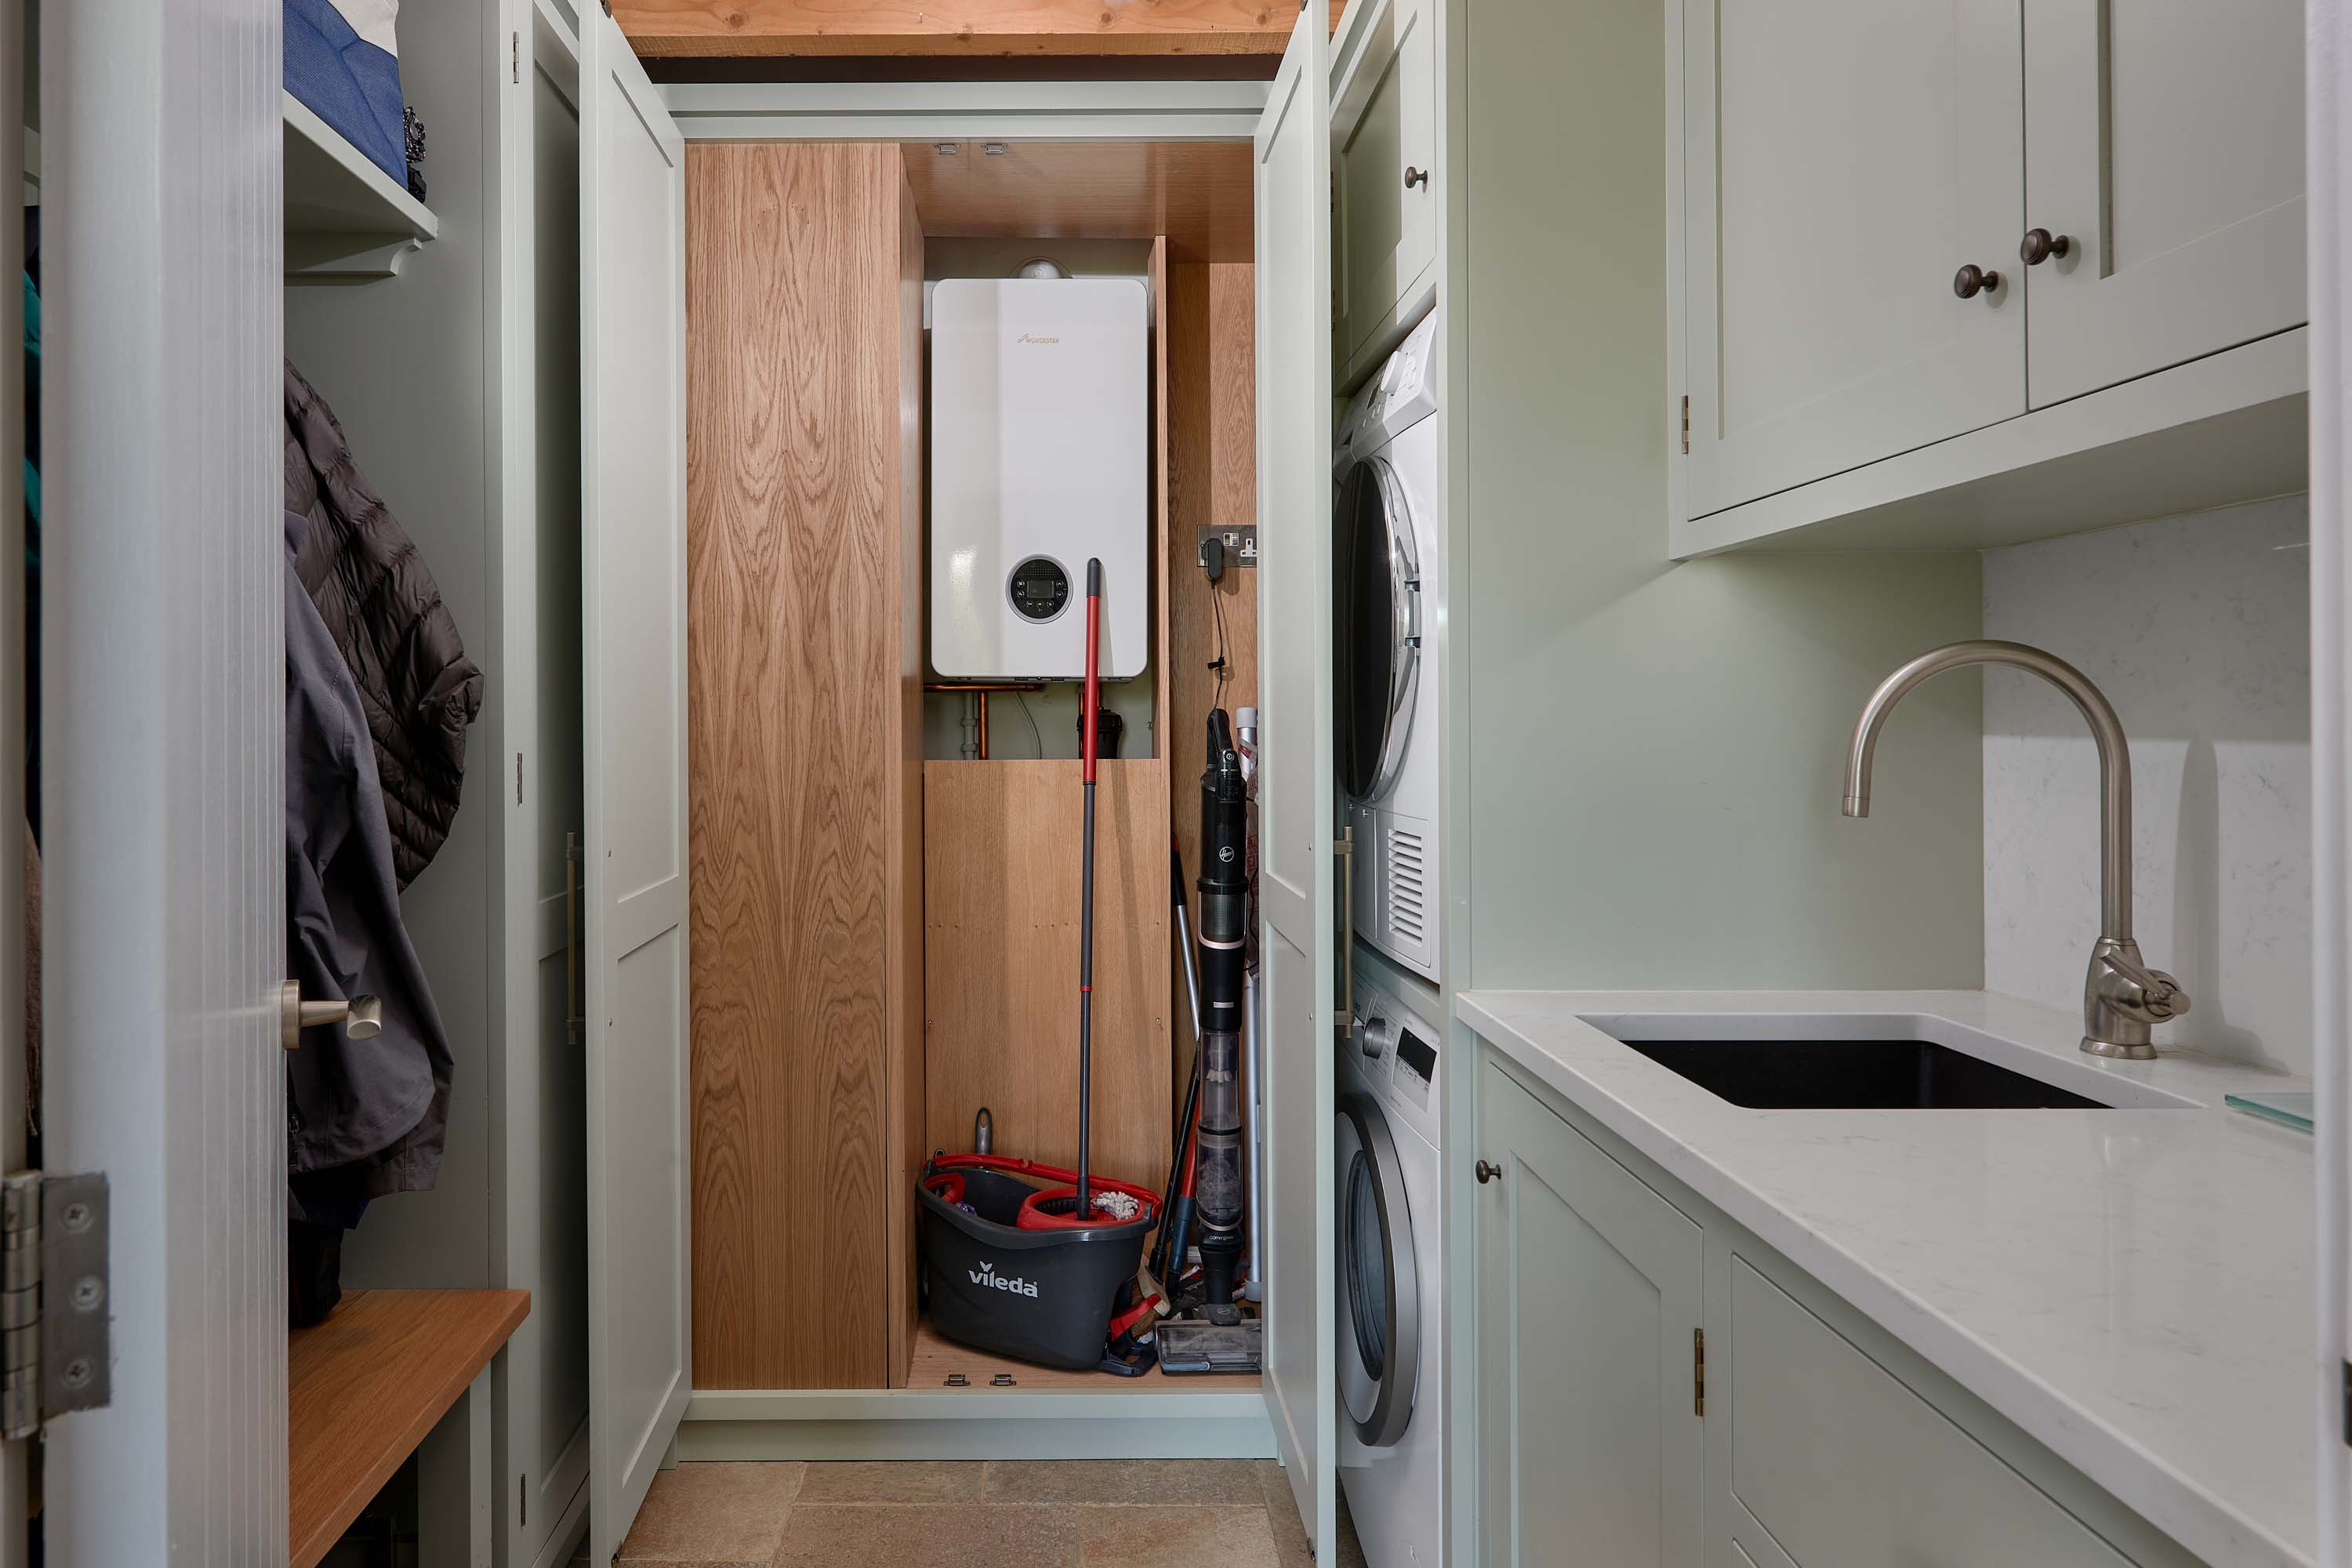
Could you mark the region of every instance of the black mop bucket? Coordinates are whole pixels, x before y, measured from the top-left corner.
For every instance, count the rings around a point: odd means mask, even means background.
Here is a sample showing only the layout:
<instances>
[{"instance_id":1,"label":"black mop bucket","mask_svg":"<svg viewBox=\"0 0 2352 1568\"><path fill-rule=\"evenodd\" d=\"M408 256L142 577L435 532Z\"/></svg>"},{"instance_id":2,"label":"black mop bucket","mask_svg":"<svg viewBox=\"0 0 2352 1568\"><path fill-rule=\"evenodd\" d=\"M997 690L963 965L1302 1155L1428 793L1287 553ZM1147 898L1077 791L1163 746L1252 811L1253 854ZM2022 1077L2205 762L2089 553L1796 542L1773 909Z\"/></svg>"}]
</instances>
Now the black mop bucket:
<instances>
[{"instance_id":1,"label":"black mop bucket","mask_svg":"<svg viewBox=\"0 0 2352 1568\"><path fill-rule=\"evenodd\" d=\"M1108 1325L1122 1289L1137 1274L1148 1234L1156 1221L1156 1199L1147 1190L1097 1178L1096 1190L1124 1193L1138 1199L1137 1218L1118 1223L1070 1224L1069 1172L991 1155L939 1156L928 1164L919 1191L922 1253L930 1325L946 1338L977 1349L1049 1367L1087 1371L1104 1363ZM1024 1207L1031 1210L1031 1228L1021 1224Z\"/></svg>"}]
</instances>

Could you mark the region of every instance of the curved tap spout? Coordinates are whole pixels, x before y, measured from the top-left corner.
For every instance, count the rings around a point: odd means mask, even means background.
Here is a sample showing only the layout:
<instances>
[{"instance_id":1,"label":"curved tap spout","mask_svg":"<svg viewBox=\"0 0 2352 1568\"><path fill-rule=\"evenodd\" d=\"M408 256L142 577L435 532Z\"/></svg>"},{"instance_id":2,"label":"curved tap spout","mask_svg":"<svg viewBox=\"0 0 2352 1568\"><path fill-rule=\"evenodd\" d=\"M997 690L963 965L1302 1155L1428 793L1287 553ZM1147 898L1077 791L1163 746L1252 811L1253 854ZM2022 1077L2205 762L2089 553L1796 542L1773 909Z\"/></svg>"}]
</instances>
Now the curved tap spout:
<instances>
[{"instance_id":1,"label":"curved tap spout","mask_svg":"<svg viewBox=\"0 0 2352 1568\"><path fill-rule=\"evenodd\" d=\"M1868 700L1856 724L1846 764L1843 814L1854 819L1868 816L1874 752L1880 731L1895 704L1917 685L1942 671L1976 665L2000 664L2036 674L2063 691L2087 722L2096 744L2101 773L2101 932L2086 979L2084 1050L2102 1055L2136 1058L2153 1056L2148 1026L2188 1012L2189 1000L2170 976L2144 965L2132 935L2132 810L2130 764L2126 734L2111 705L2095 685L2070 664L2043 649L2012 642L1974 639L1938 647L1912 659L1887 677Z\"/></svg>"}]
</instances>

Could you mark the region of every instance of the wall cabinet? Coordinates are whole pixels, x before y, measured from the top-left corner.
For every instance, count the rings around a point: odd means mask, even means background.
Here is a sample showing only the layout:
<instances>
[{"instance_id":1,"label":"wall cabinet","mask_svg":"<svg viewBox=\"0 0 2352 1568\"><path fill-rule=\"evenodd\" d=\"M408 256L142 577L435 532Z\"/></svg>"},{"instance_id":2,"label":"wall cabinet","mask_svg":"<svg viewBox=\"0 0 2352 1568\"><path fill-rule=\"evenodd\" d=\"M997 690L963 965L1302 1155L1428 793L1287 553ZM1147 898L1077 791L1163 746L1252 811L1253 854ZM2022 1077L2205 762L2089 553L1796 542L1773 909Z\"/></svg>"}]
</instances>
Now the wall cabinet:
<instances>
[{"instance_id":1,"label":"wall cabinet","mask_svg":"<svg viewBox=\"0 0 2352 1568\"><path fill-rule=\"evenodd\" d=\"M1534 1565L1576 1560L1633 1567L1698 1563L1702 1430L1697 1404L1702 1235L1700 1227L1550 1111L1490 1061L1481 1070L1482 1151L1504 1171L1480 1195L1479 1358L1481 1513L1486 1562Z\"/></svg>"},{"instance_id":2,"label":"wall cabinet","mask_svg":"<svg viewBox=\"0 0 2352 1568\"><path fill-rule=\"evenodd\" d=\"M1436 102L1433 0L1374 0L1340 38L1333 96L1332 177L1334 231L1334 364L1343 384L1350 384L1410 326L1413 305L1433 279L1440 205L1435 190Z\"/></svg>"},{"instance_id":3,"label":"wall cabinet","mask_svg":"<svg viewBox=\"0 0 2352 1568\"><path fill-rule=\"evenodd\" d=\"M2067 239L2066 253L2020 269L2027 289L2029 400L2035 408L2293 327L2305 321L2302 7L2290 0L2250 0L2222 7L2190 0L2115 0L2097 7L2031 0L2024 5L2025 225Z\"/></svg>"},{"instance_id":4,"label":"wall cabinet","mask_svg":"<svg viewBox=\"0 0 2352 1568\"><path fill-rule=\"evenodd\" d=\"M2021 227L2023 128L2018 10L1963 0L1890 6L1865 0L1808 0L1796 7L1693 3L1685 5L1685 71L1691 511L1703 514L2022 413L2025 310L2008 280ZM2002 275L2003 283L1965 300L1953 292L1954 271L1967 262Z\"/></svg>"},{"instance_id":5,"label":"wall cabinet","mask_svg":"<svg viewBox=\"0 0 2352 1568\"><path fill-rule=\"evenodd\" d=\"M1955 484L1952 466L1790 503L1785 493L2290 330L2305 321L2300 7L2286 0L2218 8L2186 0L2119 0L2112 5L1948 0L1895 7L1838 0L1774 7L1675 0L1680 26L1681 320L1680 520L1778 498L1768 518L1678 540L1678 555L1853 513L1898 491ZM1969 458L1977 468L2019 467L2118 439L2078 419L2041 439ZM2135 434L2213 415L2187 391L2144 402L2126 421ZM2270 493L2268 468L2237 498ZM2256 395L2242 387L2217 394L2226 406Z\"/></svg>"},{"instance_id":6,"label":"wall cabinet","mask_svg":"<svg viewBox=\"0 0 2352 1568\"><path fill-rule=\"evenodd\" d=\"M1905 1563L2029 1563L2052 1568L2190 1568L2181 1548L1672 1178L1487 1052L1479 1067L1478 1264L1481 1560L1489 1565L1593 1562L1774 1568Z\"/></svg>"}]
</instances>

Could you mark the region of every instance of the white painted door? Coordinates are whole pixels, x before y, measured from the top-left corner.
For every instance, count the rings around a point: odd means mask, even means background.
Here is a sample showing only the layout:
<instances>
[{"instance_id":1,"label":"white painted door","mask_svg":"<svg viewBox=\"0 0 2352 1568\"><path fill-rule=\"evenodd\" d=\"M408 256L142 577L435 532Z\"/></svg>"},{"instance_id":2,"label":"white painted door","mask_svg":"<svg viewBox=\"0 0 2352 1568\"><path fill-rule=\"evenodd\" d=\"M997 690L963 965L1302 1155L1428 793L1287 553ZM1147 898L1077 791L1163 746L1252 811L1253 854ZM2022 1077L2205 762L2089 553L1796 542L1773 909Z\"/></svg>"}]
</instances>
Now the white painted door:
<instances>
[{"instance_id":1,"label":"white painted door","mask_svg":"<svg viewBox=\"0 0 2352 1568\"><path fill-rule=\"evenodd\" d=\"M278 984L286 976L282 458L279 7L270 0L79 0L42 6L42 439L44 1166L52 1173L104 1171L110 1184L110 1405L53 1420L44 1439L44 1531L48 1563L269 1568L288 1561L284 1057L277 1031ZM12 682L21 669L12 647L0 658Z\"/></svg>"},{"instance_id":2,"label":"white painted door","mask_svg":"<svg viewBox=\"0 0 2352 1568\"><path fill-rule=\"evenodd\" d=\"M1484 1562L1496 1568L1586 1562L1619 1568L1699 1568L1704 1422L1696 1405L1696 1334L1702 1325L1702 1233L1697 1226L1555 1114L1490 1060L1478 1071L1481 1157L1502 1167L1501 1179L1478 1185L1479 1439Z\"/></svg>"},{"instance_id":3,"label":"white painted door","mask_svg":"<svg viewBox=\"0 0 2352 1568\"><path fill-rule=\"evenodd\" d=\"M1685 371L1690 405L1688 512L1707 513L1990 424L2024 411L2024 310L2016 279L2024 150L2017 0L1810 0L1799 6L1758 0L1685 0ZM1954 279L1964 264L2000 275L2002 285L1961 300Z\"/></svg>"},{"instance_id":4,"label":"white painted door","mask_svg":"<svg viewBox=\"0 0 2352 1568\"><path fill-rule=\"evenodd\" d=\"M2067 240L2066 253L2021 268L2028 291L2030 398L2036 408L2305 322L2304 9L2297 0L2025 0L2026 231L2037 227Z\"/></svg>"},{"instance_id":5,"label":"white painted door","mask_svg":"<svg viewBox=\"0 0 2352 1568\"><path fill-rule=\"evenodd\" d=\"M1329 151L1327 11L1318 3L1301 12L1255 135L1257 426L1261 721L1260 877L1267 1165L1265 1397L1280 1455L1313 1542L1329 1543L1336 1516L1333 1140L1335 1038L1332 591L1328 539L1331 438Z\"/></svg>"},{"instance_id":6,"label":"white painted door","mask_svg":"<svg viewBox=\"0 0 2352 1568\"><path fill-rule=\"evenodd\" d=\"M581 7L580 136L582 252L583 588L591 1446L591 1561L609 1562L626 1532L682 1416L689 1389L684 367L684 143L616 24L595 4Z\"/></svg>"}]
</instances>

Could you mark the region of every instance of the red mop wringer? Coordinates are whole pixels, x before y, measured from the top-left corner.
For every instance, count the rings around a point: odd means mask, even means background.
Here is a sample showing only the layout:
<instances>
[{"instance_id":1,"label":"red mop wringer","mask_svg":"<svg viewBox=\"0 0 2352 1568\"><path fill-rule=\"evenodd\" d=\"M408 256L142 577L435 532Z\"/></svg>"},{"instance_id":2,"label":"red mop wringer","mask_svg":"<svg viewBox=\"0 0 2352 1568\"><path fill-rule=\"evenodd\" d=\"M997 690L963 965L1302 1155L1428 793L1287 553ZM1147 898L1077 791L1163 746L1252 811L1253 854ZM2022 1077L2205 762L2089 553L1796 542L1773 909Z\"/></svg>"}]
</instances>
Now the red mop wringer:
<instances>
[{"instance_id":1,"label":"red mop wringer","mask_svg":"<svg viewBox=\"0 0 2352 1568\"><path fill-rule=\"evenodd\" d=\"M1086 660L1081 714L1083 808L1080 889L1078 1153L1076 1172L985 1153L933 1156L919 1185L927 1310L932 1326L943 1336L975 1348L1052 1367L1139 1374L1151 1365L1150 1356L1115 1354L1116 1344L1152 1310L1132 1289L1147 1235L1159 1218L1160 1200L1148 1189L1095 1176L1090 1166L1091 1009L1101 574L1100 560L1089 560L1087 579Z\"/></svg>"}]
</instances>

